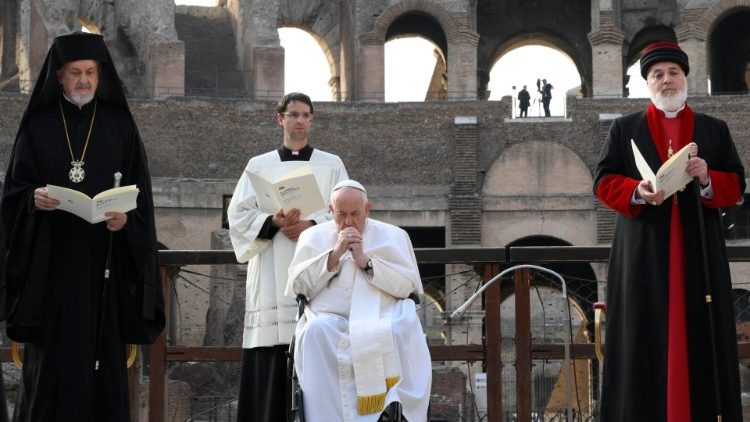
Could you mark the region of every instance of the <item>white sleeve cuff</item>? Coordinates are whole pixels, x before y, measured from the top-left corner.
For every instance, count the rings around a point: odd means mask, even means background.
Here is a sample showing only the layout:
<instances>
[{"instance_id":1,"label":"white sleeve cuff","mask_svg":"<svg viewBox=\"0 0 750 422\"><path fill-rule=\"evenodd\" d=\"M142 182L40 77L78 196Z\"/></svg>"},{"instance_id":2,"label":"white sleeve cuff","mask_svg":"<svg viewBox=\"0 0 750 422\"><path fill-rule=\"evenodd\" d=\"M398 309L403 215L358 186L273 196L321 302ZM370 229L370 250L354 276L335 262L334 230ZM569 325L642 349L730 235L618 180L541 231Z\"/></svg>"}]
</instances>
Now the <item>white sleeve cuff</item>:
<instances>
[{"instance_id":1,"label":"white sleeve cuff","mask_svg":"<svg viewBox=\"0 0 750 422\"><path fill-rule=\"evenodd\" d=\"M636 198L637 186L633 191L630 202L631 205L645 205L646 201L642 198Z\"/></svg>"},{"instance_id":2,"label":"white sleeve cuff","mask_svg":"<svg viewBox=\"0 0 750 422\"><path fill-rule=\"evenodd\" d=\"M708 186L704 187L706 188L701 187L700 193L703 198L710 200L712 200L714 196L714 193L710 177L709 176L708 182Z\"/></svg>"}]
</instances>

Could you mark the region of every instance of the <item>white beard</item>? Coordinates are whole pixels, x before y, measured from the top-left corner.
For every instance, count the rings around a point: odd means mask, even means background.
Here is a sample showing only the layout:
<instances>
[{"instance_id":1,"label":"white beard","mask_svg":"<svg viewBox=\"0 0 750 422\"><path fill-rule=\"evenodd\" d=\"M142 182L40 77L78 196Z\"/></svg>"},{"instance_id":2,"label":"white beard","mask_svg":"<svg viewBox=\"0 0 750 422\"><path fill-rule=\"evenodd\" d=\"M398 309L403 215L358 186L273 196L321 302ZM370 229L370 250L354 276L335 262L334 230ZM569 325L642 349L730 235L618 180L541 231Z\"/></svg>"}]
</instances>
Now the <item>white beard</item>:
<instances>
[{"instance_id":1,"label":"white beard","mask_svg":"<svg viewBox=\"0 0 750 422\"><path fill-rule=\"evenodd\" d=\"M673 112L677 111L682 107L686 100L687 96L687 83L682 90L677 92L675 95L664 96L659 92L651 95L651 99L655 106L659 109L666 112Z\"/></svg>"},{"instance_id":2,"label":"white beard","mask_svg":"<svg viewBox=\"0 0 750 422\"><path fill-rule=\"evenodd\" d=\"M90 93L92 94L71 94L70 96L70 100L74 103L80 107L82 107L92 101L95 95L96 94Z\"/></svg>"}]
</instances>

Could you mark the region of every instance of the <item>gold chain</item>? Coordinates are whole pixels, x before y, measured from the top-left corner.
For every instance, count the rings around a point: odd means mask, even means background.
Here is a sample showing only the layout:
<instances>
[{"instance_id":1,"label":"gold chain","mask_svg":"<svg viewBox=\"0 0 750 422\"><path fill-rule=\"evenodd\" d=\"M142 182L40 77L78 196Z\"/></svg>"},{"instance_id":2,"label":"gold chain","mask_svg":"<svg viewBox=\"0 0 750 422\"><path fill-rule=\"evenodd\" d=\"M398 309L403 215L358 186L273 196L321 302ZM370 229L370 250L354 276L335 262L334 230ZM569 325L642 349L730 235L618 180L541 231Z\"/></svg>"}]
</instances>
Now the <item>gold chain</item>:
<instances>
[{"instance_id":1,"label":"gold chain","mask_svg":"<svg viewBox=\"0 0 750 422\"><path fill-rule=\"evenodd\" d=\"M87 136L81 157L78 161L82 163L84 159L91 135L96 114L97 106L97 102L95 99L94 109ZM64 126L64 130L72 161L76 161L72 150L72 146L69 138L67 125L64 114L60 99L58 103L60 110L62 119Z\"/></svg>"}]
</instances>

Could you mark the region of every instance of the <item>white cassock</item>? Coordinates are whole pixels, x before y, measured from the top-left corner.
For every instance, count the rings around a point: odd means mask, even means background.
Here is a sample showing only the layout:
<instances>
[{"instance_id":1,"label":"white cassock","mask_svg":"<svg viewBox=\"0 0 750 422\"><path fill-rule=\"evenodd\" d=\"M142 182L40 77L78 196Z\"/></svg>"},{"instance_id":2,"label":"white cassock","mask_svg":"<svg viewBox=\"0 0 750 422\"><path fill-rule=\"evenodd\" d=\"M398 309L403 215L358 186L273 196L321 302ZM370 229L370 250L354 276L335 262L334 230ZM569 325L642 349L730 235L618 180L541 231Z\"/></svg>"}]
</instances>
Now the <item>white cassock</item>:
<instances>
[{"instance_id":1,"label":"white cassock","mask_svg":"<svg viewBox=\"0 0 750 422\"><path fill-rule=\"evenodd\" d=\"M337 240L338 231L333 220L304 231L300 238L289 272L286 295L306 294L310 302L296 328L295 366L303 392L305 417L308 422L354 421L359 422L374 422L389 403L397 401L402 404L404 416L411 422L426 421L431 387L431 360L425 337L413 301L407 298L411 292L424 294L413 250L407 233L400 228L368 218L363 234L363 250L372 259L373 277L368 276L355 262L350 252L346 252L332 272L327 271L327 259Z\"/></svg>"},{"instance_id":2,"label":"white cassock","mask_svg":"<svg viewBox=\"0 0 750 422\"><path fill-rule=\"evenodd\" d=\"M243 340L243 349L290 343L293 335L296 321L297 306L294 299L285 296L284 291L289 267L296 243L288 238L279 230L271 240L258 238L258 234L269 216L278 210L260 208L247 172L252 172L272 181L305 165L311 166L324 200L328 198L334 185L340 181L348 178L344 165L338 156L314 148L309 161L281 161L277 149L250 159L236 187L227 211L232 245L239 263L248 262ZM310 216L302 216L308 220L313 220L318 224L331 220L330 211L326 208Z\"/></svg>"}]
</instances>

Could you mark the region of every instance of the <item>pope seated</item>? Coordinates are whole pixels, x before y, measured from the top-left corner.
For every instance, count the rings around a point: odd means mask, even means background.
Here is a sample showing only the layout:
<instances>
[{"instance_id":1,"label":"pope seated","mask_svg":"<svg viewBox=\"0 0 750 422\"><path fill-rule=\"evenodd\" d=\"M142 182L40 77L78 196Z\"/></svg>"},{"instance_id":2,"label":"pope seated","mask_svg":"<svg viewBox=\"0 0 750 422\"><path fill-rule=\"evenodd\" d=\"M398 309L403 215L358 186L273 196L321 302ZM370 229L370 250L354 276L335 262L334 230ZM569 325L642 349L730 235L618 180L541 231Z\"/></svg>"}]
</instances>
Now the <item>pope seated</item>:
<instances>
[{"instance_id":1,"label":"pope seated","mask_svg":"<svg viewBox=\"0 0 750 422\"><path fill-rule=\"evenodd\" d=\"M334 186L329 207L335 219L302 232L289 271L286 295L304 294L310 301L296 327L295 367L304 395L303 407L306 420L310 422L350 421L365 422L378 420L382 411L392 402L401 402L403 416L410 422L426 421L431 387L431 360L414 301L408 298L411 293L424 294L409 235L398 227L368 218L371 207L364 187L356 181L346 180Z\"/></svg>"}]
</instances>

